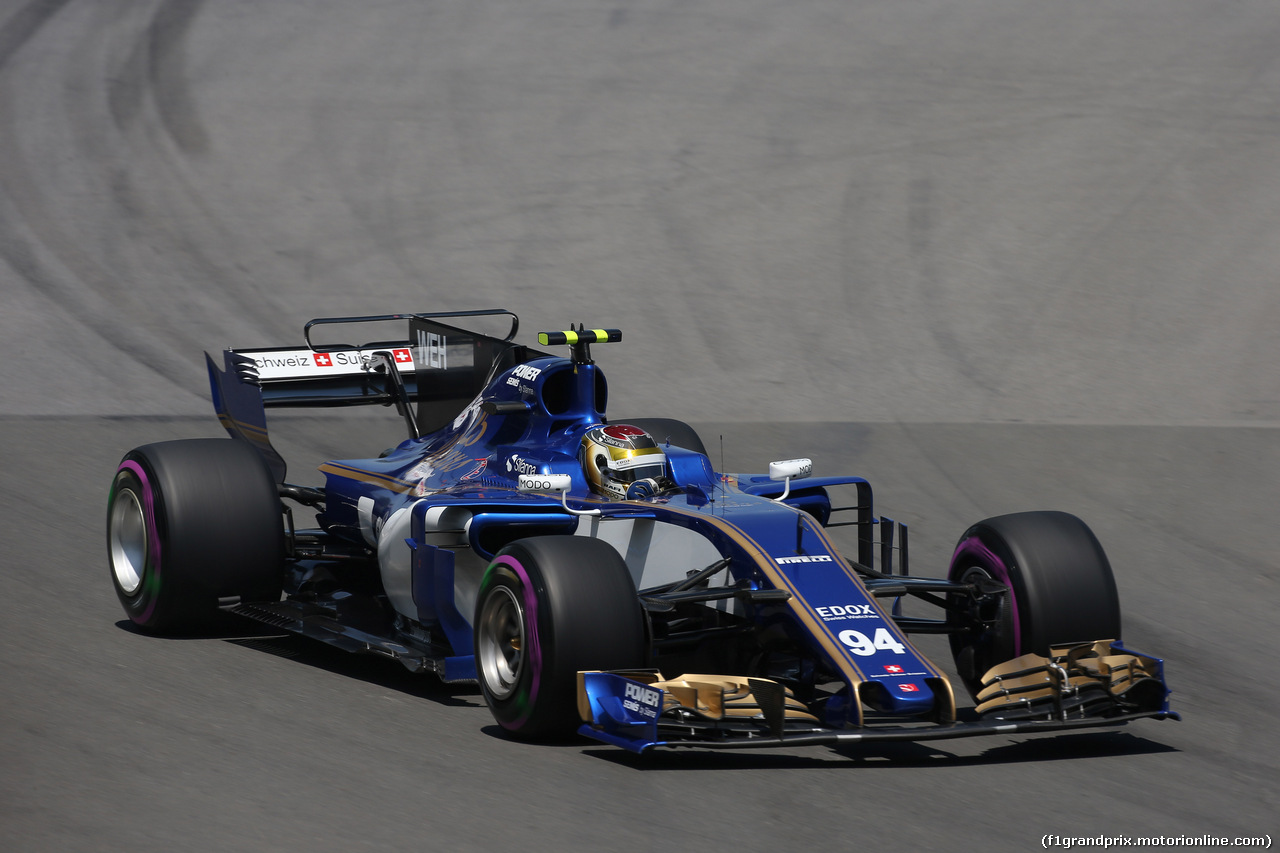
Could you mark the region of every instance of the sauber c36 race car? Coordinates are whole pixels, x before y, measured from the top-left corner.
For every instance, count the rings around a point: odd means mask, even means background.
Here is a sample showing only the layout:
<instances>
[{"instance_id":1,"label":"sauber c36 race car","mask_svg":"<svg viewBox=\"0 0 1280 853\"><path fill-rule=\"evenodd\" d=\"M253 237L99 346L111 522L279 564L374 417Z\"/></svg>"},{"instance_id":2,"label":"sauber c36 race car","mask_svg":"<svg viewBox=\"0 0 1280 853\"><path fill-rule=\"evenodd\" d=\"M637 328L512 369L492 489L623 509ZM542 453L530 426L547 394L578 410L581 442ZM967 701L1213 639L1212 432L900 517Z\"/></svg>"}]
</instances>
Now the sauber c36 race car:
<instances>
[{"instance_id":1,"label":"sauber c36 race car","mask_svg":"<svg viewBox=\"0 0 1280 853\"><path fill-rule=\"evenodd\" d=\"M590 346L621 341L619 330L582 328L538 334L540 347L568 347L567 357L516 344L518 317L495 310L312 320L304 329L305 347L227 350L220 365L208 357L214 408L230 437L145 444L125 454L111 485L107 539L112 581L129 618L144 630L171 635L236 614L351 651L385 656L449 682L477 682L496 721L515 737L533 739L580 735L637 752L663 747L737 748L946 738L1115 726L1141 718L1171 718L1162 660L1122 645L1120 608L1108 558L1086 524L1065 512L1025 512L982 520L961 535L945 578L910 576L906 526L874 514L871 485L856 476L814 476L810 459L781 460L759 475L718 473L694 429L669 418L607 418L608 386ZM409 436L376 457L321 464L324 488L292 485L267 433L266 407L394 405ZM312 343L314 329L384 322L408 323L404 339L335 347ZM960 687L976 704L958 709L953 680L912 645L911 634L947 634ZM495 318L511 327L505 337L467 330ZM929 604L932 618L904 615L903 599ZM314 516L314 528L294 525L295 510Z\"/></svg>"}]
</instances>

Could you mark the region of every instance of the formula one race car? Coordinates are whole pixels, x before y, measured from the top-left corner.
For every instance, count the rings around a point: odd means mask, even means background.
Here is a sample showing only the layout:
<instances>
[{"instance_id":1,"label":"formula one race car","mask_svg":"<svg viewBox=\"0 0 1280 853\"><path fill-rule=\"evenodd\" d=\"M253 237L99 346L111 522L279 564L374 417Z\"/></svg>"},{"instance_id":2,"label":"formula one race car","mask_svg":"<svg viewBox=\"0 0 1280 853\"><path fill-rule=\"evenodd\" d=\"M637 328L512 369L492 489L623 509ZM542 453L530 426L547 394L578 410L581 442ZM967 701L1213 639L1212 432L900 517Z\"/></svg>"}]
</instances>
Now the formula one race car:
<instances>
[{"instance_id":1,"label":"formula one race car","mask_svg":"<svg viewBox=\"0 0 1280 853\"><path fill-rule=\"evenodd\" d=\"M172 441L139 447L124 455L110 491L107 537L113 584L128 615L141 629L170 634L237 614L350 651L383 655L451 682L476 680L496 721L514 736L531 739L579 734L638 752L661 746L728 748L887 740L919 740L1118 725L1140 718L1172 718L1161 660L1123 646L1117 590L1104 551L1083 521L1062 512L1028 512L987 519L963 533L944 578L910 577L906 527L873 514L871 485L857 476L813 476L808 458L774 462L765 476L716 472L696 431L678 420L607 418L608 385L589 347L622 340L616 329L539 333L540 347L569 347L565 358L514 343L519 319L506 310L315 319L305 326L306 347L225 351L223 368L208 358L214 406L231 439ZM375 458L326 462L324 489L291 485L266 429L265 406L395 406L409 438ZM407 338L359 345L313 345L318 326L407 322ZM909 634L948 634L960 682L977 704L958 712L951 679L912 646ZM906 617L900 604L906 596L937 607L936 618ZM512 325L504 338L444 323L495 322ZM850 527L851 554L840 553L832 539L838 527ZM294 526L294 507L315 513L315 530Z\"/></svg>"}]
</instances>

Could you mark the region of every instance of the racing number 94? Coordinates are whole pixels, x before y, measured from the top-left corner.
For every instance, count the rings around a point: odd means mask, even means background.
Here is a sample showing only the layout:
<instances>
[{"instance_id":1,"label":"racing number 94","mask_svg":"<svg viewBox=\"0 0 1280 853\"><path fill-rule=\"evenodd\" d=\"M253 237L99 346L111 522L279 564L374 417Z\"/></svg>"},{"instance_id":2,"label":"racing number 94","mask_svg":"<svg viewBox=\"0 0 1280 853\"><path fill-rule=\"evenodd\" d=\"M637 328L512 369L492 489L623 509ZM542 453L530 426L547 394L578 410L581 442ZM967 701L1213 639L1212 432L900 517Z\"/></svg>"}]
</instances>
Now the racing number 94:
<instances>
[{"instance_id":1,"label":"racing number 94","mask_svg":"<svg viewBox=\"0 0 1280 853\"><path fill-rule=\"evenodd\" d=\"M884 627L878 627L874 634L874 638L869 638L861 632L854 630L844 630L838 636L839 640L853 653L860 656L870 656L875 654L877 650L890 651L896 654L905 654L905 646L901 643Z\"/></svg>"}]
</instances>

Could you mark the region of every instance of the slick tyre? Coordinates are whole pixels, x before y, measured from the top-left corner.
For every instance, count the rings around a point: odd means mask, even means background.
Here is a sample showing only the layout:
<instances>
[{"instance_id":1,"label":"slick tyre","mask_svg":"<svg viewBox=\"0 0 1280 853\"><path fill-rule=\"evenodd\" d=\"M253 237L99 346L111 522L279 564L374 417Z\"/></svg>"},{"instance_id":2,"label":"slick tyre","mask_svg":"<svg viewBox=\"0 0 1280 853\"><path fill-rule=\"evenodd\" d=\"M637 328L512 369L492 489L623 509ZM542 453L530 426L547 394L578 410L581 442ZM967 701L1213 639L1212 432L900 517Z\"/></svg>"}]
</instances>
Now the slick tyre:
<instances>
[{"instance_id":1,"label":"slick tyre","mask_svg":"<svg viewBox=\"0 0 1280 853\"><path fill-rule=\"evenodd\" d=\"M285 548L281 508L275 483L260 455L249 444L229 439L197 439L150 444L126 453L112 481L107 514L107 545L112 583L128 617L140 628L157 633L179 633L209 629L220 622L219 602L237 596L244 601L274 601L280 598Z\"/></svg>"},{"instance_id":2,"label":"slick tyre","mask_svg":"<svg viewBox=\"0 0 1280 853\"><path fill-rule=\"evenodd\" d=\"M519 540L501 549L488 568L480 586L474 623L474 644L478 678L484 698L497 722L511 735L526 740L562 738L574 732L581 723L576 706L577 671L629 669L643 666L646 660L645 617L626 563L610 545L592 538L573 536L547 536Z\"/></svg>"},{"instance_id":3,"label":"slick tyre","mask_svg":"<svg viewBox=\"0 0 1280 853\"><path fill-rule=\"evenodd\" d=\"M644 430L661 446L665 445L669 442L674 445L706 455L706 448L696 431L689 425L679 420L662 418L642 418L640 419L620 419L612 422L632 425Z\"/></svg>"},{"instance_id":4,"label":"slick tyre","mask_svg":"<svg viewBox=\"0 0 1280 853\"><path fill-rule=\"evenodd\" d=\"M1002 515L975 524L961 536L951 562L948 578L965 583L988 577L1004 585L1009 592L986 606L989 626L951 635L951 645L957 672L974 697L988 668L1026 653L1047 654L1050 645L1121 638L1121 615L1118 594L1110 564L1100 543L1084 522L1068 513L1042 511ZM963 606L966 600L953 595L953 604ZM979 605L975 602L970 615L977 618Z\"/></svg>"}]
</instances>

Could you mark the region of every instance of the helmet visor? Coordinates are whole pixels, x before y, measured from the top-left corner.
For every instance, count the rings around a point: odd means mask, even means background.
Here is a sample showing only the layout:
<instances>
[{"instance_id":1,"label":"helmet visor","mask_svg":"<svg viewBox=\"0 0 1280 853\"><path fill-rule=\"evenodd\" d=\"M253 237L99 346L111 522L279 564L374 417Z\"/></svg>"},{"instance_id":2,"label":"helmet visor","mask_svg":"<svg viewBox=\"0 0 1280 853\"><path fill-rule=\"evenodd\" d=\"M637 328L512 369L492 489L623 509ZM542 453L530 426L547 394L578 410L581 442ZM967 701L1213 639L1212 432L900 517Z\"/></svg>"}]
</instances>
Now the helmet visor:
<instances>
[{"instance_id":1,"label":"helmet visor","mask_svg":"<svg viewBox=\"0 0 1280 853\"><path fill-rule=\"evenodd\" d=\"M646 448L632 451L612 451L626 456L608 461L608 476L617 482L630 483L647 478L658 479L666 475L666 455L656 448Z\"/></svg>"}]
</instances>

